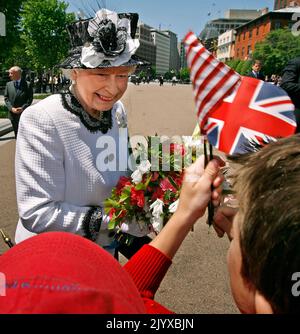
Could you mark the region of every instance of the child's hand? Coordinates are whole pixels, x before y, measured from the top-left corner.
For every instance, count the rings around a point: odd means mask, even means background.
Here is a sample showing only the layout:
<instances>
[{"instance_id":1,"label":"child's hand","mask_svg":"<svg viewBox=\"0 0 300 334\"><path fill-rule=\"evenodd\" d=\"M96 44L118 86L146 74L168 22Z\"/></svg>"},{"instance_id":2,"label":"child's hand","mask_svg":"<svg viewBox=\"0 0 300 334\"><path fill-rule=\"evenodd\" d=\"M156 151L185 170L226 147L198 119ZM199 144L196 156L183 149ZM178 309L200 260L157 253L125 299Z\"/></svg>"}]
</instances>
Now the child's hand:
<instances>
[{"instance_id":1,"label":"child's hand","mask_svg":"<svg viewBox=\"0 0 300 334\"><path fill-rule=\"evenodd\" d=\"M214 219L213 225L219 237L222 238L224 235L226 233L230 241L233 239L233 228L232 230L233 224L233 220L238 210L237 208L228 207L224 206L225 207L219 207L215 214Z\"/></svg>"},{"instance_id":2,"label":"child's hand","mask_svg":"<svg viewBox=\"0 0 300 334\"><path fill-rule=\"evenodd\" d=\"M211 161L204 170L204 156L202 156L192 165L186 169L182 188L179 201L178 211L187 216L195 222L196 220L204 215L207 205L212 198L214 206L218 206L221 198L221 186L224 179L223 175L220 172L220 167L222 167L226 164L219 158L215 158ZM213 185L214 189L212 193L211 189L211 185Z\"/></svg>"}]
</instances>

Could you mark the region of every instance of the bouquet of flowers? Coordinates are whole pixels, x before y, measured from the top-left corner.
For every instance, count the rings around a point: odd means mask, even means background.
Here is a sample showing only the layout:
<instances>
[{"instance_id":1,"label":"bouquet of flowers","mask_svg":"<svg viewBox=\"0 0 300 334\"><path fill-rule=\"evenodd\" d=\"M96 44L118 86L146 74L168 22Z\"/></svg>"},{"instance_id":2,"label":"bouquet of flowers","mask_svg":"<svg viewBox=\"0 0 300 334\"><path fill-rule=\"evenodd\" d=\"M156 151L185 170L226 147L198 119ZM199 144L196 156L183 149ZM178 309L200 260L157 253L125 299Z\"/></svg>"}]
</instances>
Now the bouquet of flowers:
<instances>
[{"instance_id":1,"label":"bouquet of flowers","mask_svg":"<svg viewBox=\"0 0 300 334\"><path fill-rule=\"evenodd\" d=\"M121 177L117 185L112 191L111 197L104 202L104 209L110 220L108 228L127 233L130 224L137 224L142 230L146 227L149 232L159 233L164 225L176 210L178 205L180 192L184 174L184 161L187 161L188 151L184 144L164 143L149 146L151 139L159 137L146 137L147 149L142 145L138 145L136 152L138 156L136 170L128 177ZM190 163L194 162L193 150L189 150L190 154Z\"/></svg>"}]
</instances>

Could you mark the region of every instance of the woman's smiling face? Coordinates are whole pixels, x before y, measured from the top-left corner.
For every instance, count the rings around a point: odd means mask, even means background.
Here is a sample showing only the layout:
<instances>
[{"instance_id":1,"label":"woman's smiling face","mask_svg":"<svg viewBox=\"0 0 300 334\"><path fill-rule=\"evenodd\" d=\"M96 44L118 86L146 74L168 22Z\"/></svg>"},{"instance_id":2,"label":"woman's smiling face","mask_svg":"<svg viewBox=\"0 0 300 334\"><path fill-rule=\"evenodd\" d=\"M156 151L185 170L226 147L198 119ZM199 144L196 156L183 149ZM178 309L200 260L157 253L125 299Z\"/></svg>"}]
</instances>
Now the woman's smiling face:
<instances>
[{"instance_id":1,"label":"woman's smiling face","mask_svg":"<svg viewBox=\"0 0 300 334\"><path fill-rule=\"evenodd\" d=\"M76 81L75 90L76 96L79 100L87 112L98 111L106 111L112 109L113 105L123 96L127 88L128 80L128 76L134 71L134 67L127 67L117 67L93 69L73 70L72 79Z\"/></svg>"}]
</instances>

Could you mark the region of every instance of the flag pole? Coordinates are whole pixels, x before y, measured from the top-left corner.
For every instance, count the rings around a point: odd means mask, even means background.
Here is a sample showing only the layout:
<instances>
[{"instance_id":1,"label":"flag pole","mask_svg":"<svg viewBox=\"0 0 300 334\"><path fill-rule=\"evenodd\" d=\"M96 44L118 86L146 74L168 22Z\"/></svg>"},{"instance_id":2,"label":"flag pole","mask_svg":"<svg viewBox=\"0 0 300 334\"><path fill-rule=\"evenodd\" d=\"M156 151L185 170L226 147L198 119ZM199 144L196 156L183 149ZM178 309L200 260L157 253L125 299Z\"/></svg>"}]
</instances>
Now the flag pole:
<instances>
[{"instance_id":1,"label":"flag pole","mask_svg":"<svg viewBox=\"0 0 300 334\"><path fill-rule=\"evenodd\" d=\"M213 225L214 210L214 206L212 201L211 199L208 205L208 225L211 226ZM213 147L209 142L209 159L210 161L213 160ZM214 188L212 183L211 186L211 192L213 192Z\"/></svg>"},{"instance_id":2,"label":"flag pole","mask_svg":"<svg viewBox=\"0 0 300 334\"><path fill-rule=\"evenodd\" d=\"M6 235L4 231L1 229L0 228L0 233L5 243L6 243L11 249L14 245L8 235Z\"/></svg>"},{"instance_id":3,"label":"flag pole","mask_svg":"<svg viewBox=\"0 0 300 334\"><path fill-rule=\"evenodd\" d=\"M204 151L205 163L205 167L207 166L208 162L212 160L213 158L213 149L212 145L208 142L207 137L206 135L204 138ZM208 204L208 220L207 222L209 226L213 226L214 208L213 204L212 199L211 199ZM209 143L209 155L208 157L207 143ZM211 191L213 191L213 185L211 185Z\"/></svg>"}]
</instances>

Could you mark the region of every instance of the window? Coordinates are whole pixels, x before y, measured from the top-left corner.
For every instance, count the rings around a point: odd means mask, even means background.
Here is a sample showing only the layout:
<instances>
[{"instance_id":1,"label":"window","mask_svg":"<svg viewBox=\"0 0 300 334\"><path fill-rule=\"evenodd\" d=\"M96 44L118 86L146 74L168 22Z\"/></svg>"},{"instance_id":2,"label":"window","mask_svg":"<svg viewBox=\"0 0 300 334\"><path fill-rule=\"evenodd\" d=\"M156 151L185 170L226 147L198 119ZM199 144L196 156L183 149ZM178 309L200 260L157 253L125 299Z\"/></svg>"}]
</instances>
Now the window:
<instances>
[{"instance_id":1,"label":"window","mask_svg":"<svg viewBox=\"0 0 300 334\"><path fill-rule=\"evenodd\" d=\"M280 29L281 27L281 22L279 21L275 21L274 28L276 29Z\"/></svg>"},{"instance_id":2,"label":"window","mask_svg":"<svg viewBox=\"0 0 300 334\"><path fill-rule=\"evenodd\" d=\"M249 39L253 38L252 37L252 30L250 30L249 33Z\"/></svg>"},{"instance_id":3,"label":"window","mask_svg":"<svg viewBox=\"0 0 300 334\"><path fill-rule=\"evenodd\" d=\"M248 55L250 55L252 53L251 46L252 45L248 45L247 54Z\"/></svg>"}]
</instances>

